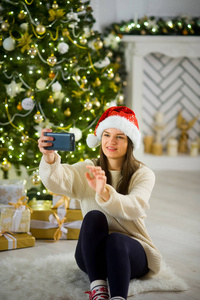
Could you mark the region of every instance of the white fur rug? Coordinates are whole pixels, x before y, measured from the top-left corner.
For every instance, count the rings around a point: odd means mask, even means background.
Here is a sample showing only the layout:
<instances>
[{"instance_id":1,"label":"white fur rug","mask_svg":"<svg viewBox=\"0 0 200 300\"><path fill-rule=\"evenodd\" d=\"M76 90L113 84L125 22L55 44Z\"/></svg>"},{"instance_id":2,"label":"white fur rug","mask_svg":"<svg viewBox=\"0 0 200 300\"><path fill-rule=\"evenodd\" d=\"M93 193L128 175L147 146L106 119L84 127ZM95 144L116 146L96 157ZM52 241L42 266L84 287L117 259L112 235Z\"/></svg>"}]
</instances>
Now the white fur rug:
<instances>
[{"instance_id":1,"label":"white fur rug","mask_svg":"<svg viewBox=\"0 0 200 300\"><path fill-rule=\"evenodd\" d=\"M83 293L89 289L89 282L86 275L78 269L73 254L64 254L49 256L43 258L31 260L25 259L8 258L1 260L0 269L0 299L3 300L52 300L73 300L88 299L88 296ZM171 268L167 266L165 262L163 262L160 273L150 279L136 280L131 281L129 289L129 296L144 292L155 291L182 291L187 289L187 286L184 281L176 276Z\"/></svg>"}]
</instances>

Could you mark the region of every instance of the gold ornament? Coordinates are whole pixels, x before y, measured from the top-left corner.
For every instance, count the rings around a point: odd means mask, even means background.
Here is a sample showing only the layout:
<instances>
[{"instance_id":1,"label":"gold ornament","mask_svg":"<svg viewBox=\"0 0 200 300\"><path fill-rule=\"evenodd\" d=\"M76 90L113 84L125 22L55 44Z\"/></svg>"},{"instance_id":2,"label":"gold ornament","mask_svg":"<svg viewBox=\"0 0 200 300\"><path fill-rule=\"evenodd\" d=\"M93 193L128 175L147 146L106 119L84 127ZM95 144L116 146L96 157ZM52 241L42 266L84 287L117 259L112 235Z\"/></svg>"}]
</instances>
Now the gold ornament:
<instances>
[{"instance_id":1,"label":"gold ornament","mask_svg":"<svg viewBox=\"0 0 200 300\"><path fill-rule=\"evenodd\" d=\"M127 81L123 81L123 86L127 86Z\"/></svg>"},{"instance_id":2,"label":"gold ornament","mask_svg":"<svg viewBox=\"0 0 200 300\"><path fill-rule=\"evenodd\" d=\"M96 78L95 82L93 84L94 87L100 86L101 84L101 82L99 78Z\"/></svg>"},{"instance_id":3,"label":"gold ornament","mask_svg":"<svg viewBox=\"0 0 200 300\"><path fill-rule=\"evenodd\" d=\"M22 11L18 14L18 18L21 20L23 20L25 17L25 15L23 11Z\"/></svg>"},{"instance_id":4,"label":"gold ornament","mask_svg":"<svg viewBox=\"0 0 200 300\"><path fill-rule=\"evenodd\" d=\"M90 110L92 109L92 103L88 100L84 105L85 109Z\"/></svg>"},{"instance_id":5,"label":"gold ornament","mask_svg":"<svg viewBox=\"0 0 200 300\"><path fill-rule=\"evenodd\" d=\"M35 56L37 54L37 50L32 44L31 46L28 50L28 54L32 56Z\"/></svg>"},{"instance_id":6,"label":"gold ornament","mask_svg":"<svg viewBox=\"0 0 200 300\"><path fill-rule=\"evenodd\" d=\"M188 33L187 29L184 29L182 32L183 35L188 35Z\"/></svg>"},{"instance_id":7,"label":"gold ornament","mask_svg":"<svg viewBox=\"0 0 200 300\"><path fill-rule=\"evenodd\" d=\"M58 9L59 6L58 5L56 1L54 1L54 4L53 2L52 7L54 10Z\"/></svg>"},{"instance_id":8,"label":"gold ornament","mask_svg":"<svg viewBox=\"0 0 200 300\"><path fill-rule=\"evenodd\" d=\"M11 163L6 159L5 158L1 165L1 169L6 172L10 170L11 166Z\"/></svg>"},{"instance_id":9,"label":"gold ornament","mask_svg":"<svg viewBox=\"0 0 200 300\"><path fill-rule=\"evenodd\" d=\"M96 98L94 102L95 103L93 104L99 108L100 107L100 103L97 98Z\"/></svg>"},{"instance_id":10,"label":"gold ornament","mask_svg":"<svg viewBox=\"0 0 200 300\"><path fill-rule=\"evenodd\" d=\"M47 100L48 103L53 104L54 103L54 99L53 98L51 94Z\"/></svg>"},{"instance_id":11,"label":"gold ornament","mask_svg":"<svg viewBox=\"0 0 200 300\"><path fill-rule=\"evenodd\" d=\"M84 37L80 37L80 44L84 45L87 44L87 39Z\"/></svg>"},{"instance_id":12,"label":"gold ornament","mask_svg":"<svg viewBox=\"0 0 200 300\"><path fill-rule=\"evenodd\" d=\"M119 56L116 57L116 62L119 63L121 62L121 57Z\"/></svg>"},{"instance_id":13,"label":"gold ornament","mask_svg":"<svg viewBox=\"0 0 200 300\"><path fill-rule=\"evenodd\" d=\"M53 53L51 56L47 58L47 62L50 66L54 66L57 62L57 59L54 55Z\"/></svg>"},{"instance_id":14,"label":"gold ornament","mask_svg":"<svg viewBox=\"0 0 200 300\"><path fill-rule=\"evenodd\" d=\"M19 102L17 106L17 108L19 111L23 110L23 108L21 102Z\"/></svg>"},{"instance_id":15,"label":"gold ornament","mask_svg":"<svg viewBox=\"0 0 200 300\"><path fill-rule=\"evenodd\" d=\"M50 79L54 79L54 78L56 74L55 75L54 71L52 71L49 73L49 77Z\"/></svg>"},{"instance_id":16,"label":"gold ornament","mask_svg":"<svg viewBox=\"0 0 200 300\"><path fill-rule=\"evenodd\" d=\"M121 80L121 78L118 73L116 74L114 79L116 83L119 83Z\"/></svg>"},{"instance_id":17,"label":"gold ornament","mask_svg":"<svg viewBox=\"0 0 200 300\"><path fill-rule=\"evenodd\" d=\"M36 26L36 32L40 35L42 35L46 33L46 27L44 25L40 24Z\"/></svg>"},{"instance_id":18,"label":"gold ornament","mask_svg":"<svg viewBox=\"0 0 200 300\"><path fill-rule=\"evenodd\" d=\"M37 173L33 175L31 179L32 184L35 185L39 185L41 182L41 180L38 174Z\"/></svg>"},{"instance_id":19,"label":"gold ornament","mask_svg":"<svg viewBox=\"0 0 200 300\"><path fill-rule=\"evenodd\" d=\"M72 114L71 113L70 108L68 108L64 111L64 115L68 117Z\"/></svg>"},{"instance_id":20,"label":"gold ornament","mask_svg":"<svg viewBox=\"0 0 200 300\"><path fill-rule=\"evenodd\" d=\"M94 46L97 50L101 49L103 46L103 42L98 38L96 42L95 40Z\"/></svg>"},{"instance_id":21,"label":"gold ornament","mask_svg":"<svg viewBox=\"0 0 200 300\"><path fill-rule=\"evenodd\" d=\"M6 21L5 23L4 21L1 25L1 29L4 31L8 31L10 27L10 24Z\"/></svg>"},{"instance_id":22,"label":"gold ornament","mask_svg":"<svg viewBox=\"0 0 200 300\"><path fill-rule=\"evenodd\" d=\"M62 33L63 37L65 37L69 36L70 33L69 33L68 29L63 29Z\"/></svg>"},{"instance_id":23,"label":"gold ornament","mask_svg":"<svg viewBox=\"0 0 200 300\"><path fill-rule=\"evenodd\" d=\"M41 123L44 119L42 115L41 115L39 111L34 115L34 121L37 123Z\"/></svg>"},{"instance_id":24,"label":"gold ornament","mask_svg":"<svg viewBox=\"0 0 200 300\"><path fill-rule=\"evenodd\" d=\"M124 95L123 94L119 94L117 98L117 100L119 104L123 104L124 102Z\"/></svg>"},{"instance_id":25,"label":"gold ornament","mask_svg":"<svg viewBox=\"0 0 200 300\"><path fill-rule=\"evenodd\" d=\"M108 79L113 79L114 75L114 73L113 72L109 72L108 75Z\"/></svg>"},{"instance_id":26,"label":"gold ornament","mask_svg":"<svg viewBox=\"0 0 200 300\"><path fill-rule=\"evenodd\" d=\"M32 90L28 90L26 93L27 97L31 97L33 95L33 91Z\"/></svg>"}]
</instances>

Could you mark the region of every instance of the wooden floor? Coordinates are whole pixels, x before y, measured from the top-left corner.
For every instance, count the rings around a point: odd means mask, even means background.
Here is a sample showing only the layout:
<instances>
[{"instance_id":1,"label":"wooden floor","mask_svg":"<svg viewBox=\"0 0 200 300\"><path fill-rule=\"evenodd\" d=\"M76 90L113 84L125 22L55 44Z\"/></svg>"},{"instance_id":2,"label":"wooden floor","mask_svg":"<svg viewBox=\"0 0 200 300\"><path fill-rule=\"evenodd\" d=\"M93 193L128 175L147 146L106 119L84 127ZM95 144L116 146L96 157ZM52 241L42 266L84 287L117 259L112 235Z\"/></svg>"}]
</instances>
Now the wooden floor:
<instances>
[{"instance_id":1,"label":"wooden floor","mask_svg":"<svg viewBox=\"0 0 200 300\"><path fill-rule=\"evenodd\" d=\"M156 171L156 184L150 202L150 210L146 222L147 227L154 242L160 250L167 264L172 267L178 276L185 280L189 287L187 291L178 293L166 292L162 293L156 292L147 293L128 298L130 300L134 299L141 300L155 300L160 299L179 300L200 299L200 172L196 171ZM65 253L74 249L76 245L76 241L59 241L56 243L49 243L45 241L36 241L36 245L32 248L4 251L0 253L0 260L4 257L29 257L30 259L34 257L40 257L56 253Z\"/></svg>"}]
</instances>

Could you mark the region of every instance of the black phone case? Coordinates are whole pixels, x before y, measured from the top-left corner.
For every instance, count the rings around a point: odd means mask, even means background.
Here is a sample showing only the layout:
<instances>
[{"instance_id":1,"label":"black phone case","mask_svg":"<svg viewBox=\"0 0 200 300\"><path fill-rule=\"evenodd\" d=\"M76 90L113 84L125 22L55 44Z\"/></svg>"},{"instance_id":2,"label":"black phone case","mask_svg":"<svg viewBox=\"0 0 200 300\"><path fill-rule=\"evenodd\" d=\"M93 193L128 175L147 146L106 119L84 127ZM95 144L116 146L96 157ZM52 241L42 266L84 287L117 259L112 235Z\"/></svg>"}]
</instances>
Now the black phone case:
<instances>
[{"instance_id":1,"label":"black phone case","mask_svg":"<svg viewBox=\"0 0 200 300\"><path fill-rule=\"evenodd\" d=\"M53 145L49 147L45 147L45 149L50 150L67 151L74 151L75 149L75 137L74 133L70 133L62 132L57 133L49 132L45 132L44 135L49 136L55 137L53 141L45 141L47 142L51 142Z\"/></svg>"}]
</instances>

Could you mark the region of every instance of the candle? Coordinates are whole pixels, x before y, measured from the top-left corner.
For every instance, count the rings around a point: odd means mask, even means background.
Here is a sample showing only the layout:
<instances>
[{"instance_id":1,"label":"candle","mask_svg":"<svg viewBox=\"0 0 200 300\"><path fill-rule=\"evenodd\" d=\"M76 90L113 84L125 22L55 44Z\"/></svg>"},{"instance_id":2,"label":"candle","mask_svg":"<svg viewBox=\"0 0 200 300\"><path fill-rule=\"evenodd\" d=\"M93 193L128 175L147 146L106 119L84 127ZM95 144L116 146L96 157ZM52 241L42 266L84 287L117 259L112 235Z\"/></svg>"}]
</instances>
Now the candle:
<instances>
[{"instance_id":1,"label":"candle","mask_svg":"<svg viewBox=\"0 0 200 300\"><path fill-rule=\"evenodd\" d=\"M178 141L174 138L169 138L167 146L167 152L169 156L177 156L178 150Z\"/></svg>"},{"instance_id":2,"label":"candle","mask_svg":"<svg viewBox=\"0 0 200 300\"><path fill-rule=\"evenodd\" d=\"M190 156L194 156L192 157L198 156L198 146L199 146L197 141L193 141L191 144L190 151Z\"/></svg>"},{"instance_id":3,"label":"candle","mask_svg":"<svg viewBox=\"0 0 200 300\"><path fill-rule=\"evenodd\" d=\"M163 113L158 111L155 116L155 120L157 124L163 124L164 117Z\"/></svg>"}]
</instances>

